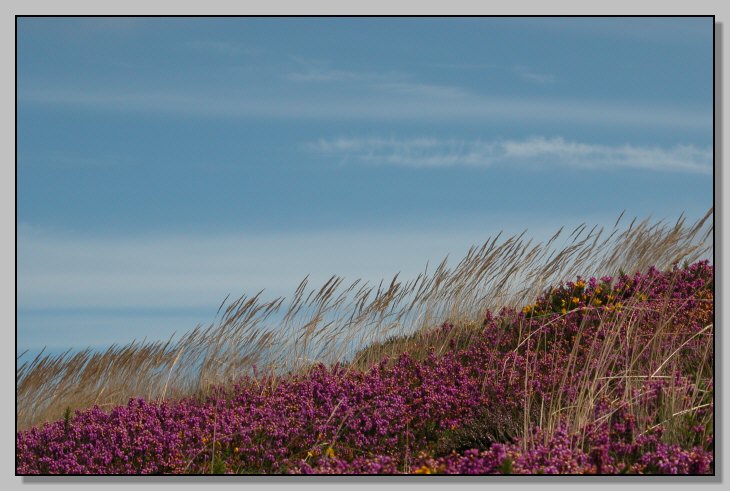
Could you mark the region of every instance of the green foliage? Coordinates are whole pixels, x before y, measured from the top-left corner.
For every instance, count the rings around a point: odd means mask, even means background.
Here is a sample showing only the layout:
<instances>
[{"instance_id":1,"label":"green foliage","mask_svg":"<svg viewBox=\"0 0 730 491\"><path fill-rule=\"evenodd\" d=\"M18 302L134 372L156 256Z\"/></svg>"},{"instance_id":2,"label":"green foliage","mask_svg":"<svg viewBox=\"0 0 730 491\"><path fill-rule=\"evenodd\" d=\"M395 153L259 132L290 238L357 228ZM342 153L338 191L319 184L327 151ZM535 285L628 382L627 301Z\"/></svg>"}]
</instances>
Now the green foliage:
<instances>
[{"instance_id":1,"label":"green foliage","mask_svg":"<svg viewBox=\"0 0 730 491\"><path fill-rule=\"evenodd\" d=\"M500 469L500 472L505 475L510 474L512 474L513 470L513 462L511 458L507 456L504 460Z\"/></svg>"},{"instance_id":2,"label":"green foliage","mask_svg":"<svg viewBox=\"0 0 730 491\"><path fill-rule=\"evenodd\" d=\"M211 473L214 474L225 474L227 470L226 464L224 460L220 458L215 459L215 455L211 466Z\"/></svg>"},{"instance_id":3,"label":"green foliage","mask_svg":"<svg viewBox=\"0 0 730 491\"><path fill-rule=\"evenodd\" d=\"M72 414L72 412L70 406L67 406L65 410L64 411L64 429L67 433L69 431Z\"/></svg>"}]
</instances>

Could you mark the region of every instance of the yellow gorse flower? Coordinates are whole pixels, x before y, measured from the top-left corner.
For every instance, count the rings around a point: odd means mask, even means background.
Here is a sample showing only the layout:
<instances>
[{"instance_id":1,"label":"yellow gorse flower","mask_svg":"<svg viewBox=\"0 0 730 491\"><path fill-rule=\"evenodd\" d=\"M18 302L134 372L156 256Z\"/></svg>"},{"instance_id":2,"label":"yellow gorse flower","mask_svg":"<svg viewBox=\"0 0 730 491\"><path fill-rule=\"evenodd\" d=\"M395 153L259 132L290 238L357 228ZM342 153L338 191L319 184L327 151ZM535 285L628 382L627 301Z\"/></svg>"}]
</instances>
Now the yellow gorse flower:
<instances>
[{"instance_id":1,"label":"yellow gorse flower","mask_svg":"<svg viewBox=\"0 0 730 491\"><path fill-rule=\"evenodd\" d=\"M415 474L432 474L432 471L428 466L424 465L423 466L419 468L414 471Z\"/></svg>"}]
</instances>

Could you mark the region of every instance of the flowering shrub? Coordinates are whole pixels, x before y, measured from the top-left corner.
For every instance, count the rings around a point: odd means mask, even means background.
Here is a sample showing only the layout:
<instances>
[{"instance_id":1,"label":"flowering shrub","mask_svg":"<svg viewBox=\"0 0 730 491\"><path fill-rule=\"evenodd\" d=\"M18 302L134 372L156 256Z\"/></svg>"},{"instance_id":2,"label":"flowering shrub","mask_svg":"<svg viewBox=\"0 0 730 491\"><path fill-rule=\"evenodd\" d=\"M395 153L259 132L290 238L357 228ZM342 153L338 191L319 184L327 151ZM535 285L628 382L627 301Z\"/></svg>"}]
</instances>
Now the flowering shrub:
<instances>
[{"instance_id":1,"label":"flowering shrub","mask_svg":"<svg viewBox=\"0 0 730 491\"><path fill-rule=\"evenodd\" d=\"M564 314L571 310L592 307L599 307L609 311L621 310L629 300L639 301L656 300L663 295L676 299L683 299L689 302L691 307L697 306L697 301L710 299L714 288L711 271L707 277L709 262L698 262L682 270L677 270L672 273L662 273L655 268L650 268L646 274L637 273L632 277L623 272L617 279L607 275L599 279L591 278L587 281L579 277L576 281L562 284L547 291L533 304L525 306L521 311L528 317L557 313ZM712 302L709 306L711 311Z\"/></svg>"},{"instance_id":2,"label":"flowering shrub","mask_svg":"<svg viewBox=\"0 0 730 491\"><path fill-rule=\"evenodd\" d=\"M497 315L488 312L472 343L438 355L433 350L420 360L406 353L363 372L345 365L317 366L309 372L282 378L273 376L245 377L235 386L217 388L205 398L158 402L136 399L107 413L98 407L69 414L67 418L17 433L17 474L343 473L347 474L404 473L431 474L612 474L616 473L705 474L714 472L712 356L713 268L708 262L666 272L654 270L628 277L580 280L548 290L534 305L519 312L505 309ZM446 336L453 326L445 325L438 330Z\"/></svg>"}]
</instances>

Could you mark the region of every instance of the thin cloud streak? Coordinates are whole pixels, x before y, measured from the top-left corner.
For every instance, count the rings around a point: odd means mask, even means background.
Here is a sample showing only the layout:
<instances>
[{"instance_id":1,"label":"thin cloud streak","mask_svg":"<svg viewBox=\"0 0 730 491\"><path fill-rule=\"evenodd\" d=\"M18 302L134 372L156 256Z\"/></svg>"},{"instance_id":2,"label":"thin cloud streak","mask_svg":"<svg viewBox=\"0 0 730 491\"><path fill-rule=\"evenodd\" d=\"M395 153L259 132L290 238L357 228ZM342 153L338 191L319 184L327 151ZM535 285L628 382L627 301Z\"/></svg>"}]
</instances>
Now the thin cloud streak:
<instances>
[{"instance_id":1,"label":"thin cloud streak","mask_svg":"<svg viewBox=\"0 0 730 491\"><path fill-rule=\"evenodd\" d=\"M546 73L539 73L524 66L515 66L515 72L523 79L527 81L536 83L541 84L549 84L554 83L556 79L555 75Z\"/></svg>"},{"instance_id":2,"label":"thin cloud streak","mask_svg":"<svg viewBox=\"0 0 730 491\"><path fill-rule=\"evenodd\" d=\"M692 129L706 129L712 126L712 114L704 111L666 107L654 107L594 101L493 97L476 94L457 87L410 83L385 83L347 94L334 96L300 91L294 94L284 93L278 97L266 97L235 93L216 96L206 93L165 91L123 92L36 89L20 90L18 96L20 107L29 104L79 109L164 116L179 115L192 117L231 118L321 119L340 121L374 120L379 121L504 121L593 124L598 125L619 125L623 127L670 127Z\"/></svg>"},{"instance_id":3,"label":"thin cloud streak","mask_svg":"<svg viewBox=\"0 0 730 491\"><path fill-rule=\"evenodd\" d=\"M475 96L463 88L454 86L407 82L390 82L386 83L373 85L372 87L386 92L396 93L400 95L421 97L427 100L440 100L467 99Z\"/></svg>"},{"instance_id":4,"label":"thin cloud streak","mask_svg":"<svg viewBox=\"0 0 730 491\"><path fill-rule=\"evenodd\" d=\"M628 168L661 171L712 174L712 150L691 145L679 145L671 147L624 145L600 145L568 141L560 137L549 138L534 137L521 140L494 140L490 141L423 138L405 139L361 138L322 139L305 145L308 150L337 157L346 161L414 167L488 167L496 165L523 166L537 168L564 166L586 169L624 169Z\"/></svg>"},{"instance_id":5,"label":"thin cloud streak","mask_svg":"<svg viewBox=\"0 0 730 491\"><path fill-rule=\"evenodd\" d=\"M303 277L310 275L310 285L321 285L333 274L343 275L349 281L361 278L375 284L400 272L402 278L416 278L430 260L432 266L449 254L459 258L472 245L481 243L501 230L514 234L524 228L525 216L506 213L493 217L485 217L477 223L438 227L438 233L429 228L406 230L375 229L247 234L216 234L212 235L176 234L156 236L138 236L82 237L21 225L18 238L18 308L26 310L61 308L69 309L120 308L216 308L226 295L254 294L265 288L264 298L271 299L281 295L290 296ZM536 228L531 227L531 235L542 240L557 229L556 223L544 223Z\"/></svg>"}]
</instances>

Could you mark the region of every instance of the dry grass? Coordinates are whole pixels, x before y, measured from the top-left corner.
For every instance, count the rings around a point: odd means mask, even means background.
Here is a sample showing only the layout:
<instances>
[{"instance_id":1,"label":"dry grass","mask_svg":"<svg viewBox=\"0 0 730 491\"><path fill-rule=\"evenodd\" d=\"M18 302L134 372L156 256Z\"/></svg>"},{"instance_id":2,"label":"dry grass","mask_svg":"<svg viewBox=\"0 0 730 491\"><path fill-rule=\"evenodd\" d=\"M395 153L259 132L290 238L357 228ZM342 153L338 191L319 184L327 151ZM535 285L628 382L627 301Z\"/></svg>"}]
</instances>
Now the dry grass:
<instances>
[{"instance_id":1,"label":"dry grass","mask_svg":"<svg viewBox=\"0 0 730 491\"><path fill-rule=\"evenodd\" d=\"M531 405L540 405L537 417L546 439L562 424L567 424L570 431L580 432L588 425L611 417L620 410L632 415L640 428L647 430L662 424L668 441L692 446L695 442L683 442L687 437L686 426L677 417L711 405L713 400L713 383L714 336L712 320L699 331L692 333L676 317L683 307L674 299L667 297L649 306L636 294L625 303L623 310L625 315L617 317L606 311L606 322L600 321L598 326L581 326L562 381L552 388L550 402L546 405L527 396L525 414L530 413ZM646 402L647 384L653 381L666 381L659 404ZM575 356L581 342L580 337L587 338L589 349L589 363L576 364ZM577 388L577 398L568 405L562 401L567 387ZM712 428L713 414L711 410L696 420L705 428ZM599 401L607 401L607 407L598 418L595 410ZM527 332L524 337L541 335L539 326L536 332ZM644 287L648 291L652 286L648 282ZM677 378L682 373L687 379Z\"/></svg>"},{"instance_id":2,"label":"dry grass","mask_svg":"<svg viewBox=\"0 0 730 491\"><path fill-rule=\"evenodd\" d=\"M230 383L245 374L268 372L283 375L305 371L315 362L348 362L353 369L363 369L381 360L383 356L422 349L429 328L447 321L463 328L453 331L465 344L487 308L495 311L505 306L518 306L533 300L547 286L581 275L600 275L643 270L653 265L663 270L682 261L692 262L711 250L712 210L691 226L681 216L674 225L635 220L621 229L621 216L610 231L580 226L565 238L562 228L546 243L534 244L522 234L501 240L501 234L477 247L472 247L457 265L449 268L446 258L431 273L427 270L412 281L402 282L395 276L392 281L375 286L358 280L345 285L344 279L333 275L321 288L312 288L305 277L290 299L261 300L260 294L222 303L215 320L208 327L199 326L179 338L163 342L134 342L125 346L112 346L103 352L85 351L38 357L19 366L16 373L17 395L17 430L62 417L66 408L84 408L97 404L105 408L125 403L133 395L155 400L205 394L214 385ZM445 349L450 339L442 339L437 349Z\"/></svg>"}]
</instances>

